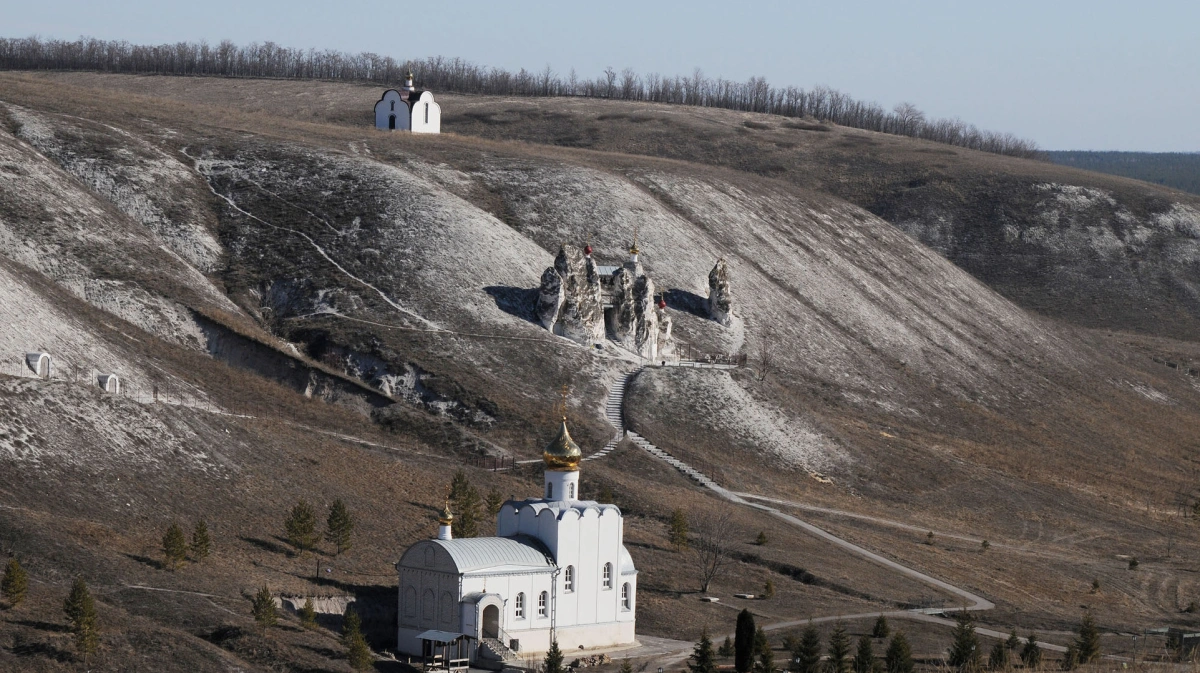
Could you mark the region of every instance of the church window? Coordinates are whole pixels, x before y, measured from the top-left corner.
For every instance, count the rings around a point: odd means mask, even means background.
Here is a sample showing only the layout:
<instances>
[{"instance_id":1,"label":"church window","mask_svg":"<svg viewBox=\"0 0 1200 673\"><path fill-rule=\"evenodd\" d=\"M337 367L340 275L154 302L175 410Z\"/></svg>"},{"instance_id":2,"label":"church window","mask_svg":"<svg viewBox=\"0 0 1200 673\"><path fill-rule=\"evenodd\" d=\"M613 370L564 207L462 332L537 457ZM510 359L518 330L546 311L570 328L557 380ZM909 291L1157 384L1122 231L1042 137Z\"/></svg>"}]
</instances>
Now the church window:
<instances>
[{"instance_id":1,"label":"church window","mask_svg":"<svg viewBox=\"0 0 1200 673\"><path fill-rule=\"evenodd\" d=\"M424 107L424 121L427 125L429 122L429 104L425 102Z\"/></svg>"},{"instance_id":2,"label":"church window","mask_svg":"<svg viewBox=\"0 0 1200 673\"><path fill-rule=\"evenodd\" d=\"M622 586L621 595L621 599L622 609L627 611L631 609L631 597L630 584L625 582Z\"/></svg>"},{"instance_id":3,"label":"church window","mask_svg":"<svg viewBox=\"0 0 1200 673\"><path fill-rule=\"evenodd\" d=\"M568 499L573 500L575 497L575 490L576 486L574 483L570 483L568 488L569 492Z\"/></svg>"},{"instance_id":4,"label":"church window","mask_svg":"<svg viewBox=\"0 0 1200 673\"><path fill-rule=\"evenodd\" d=\"M546 499L553 499L553 483L546 483Z\"/></svg>"},{"instance_id":5,"label":"church window","mask_svg":"<svg viewBox=\"0 0 1200 673\"><path fill-rule=\"evenodd\" d=\"M539 594L538 603L538 615L541 617L546 617L547 613L548 593L544 591Z\"/></svg>"},{"instance_id":6,"label":"church window","mask_svg":"<svg viewBox=\"0 0 1200 673\"><path fill-rule=\"evenodd\" d=\"M573 592L575 587L575 570L573 566L567 566L564 577L565 581L564 588L565 592Z\"/></svg>"},{"instance_id":7,"label":"church window","mask_svg":"<svg viewBox=\"0 0 1200 673\"><path fill-rule=\"evenodd\" d=\"M390 110L393 111L395 110L395 101L391 101L390 106Z\"/></svg>"},{"instance_id":8,"label":"church window","mask_svg":"<svg viewBox=\"0 0 1200 673\"><path fill-rule=\"evenodd\" d=\"M612 571L613 567L611 563L606 563L603 568L602 577L603 589L612 589Z\"/></svg>"},{"instance_id":9,"label":"church window","mask_svg":"<svg viewBox=\"0 0 1200 673\"><path fill-rule=\"evenodd\" d=\"M525 593L518 593L515 600L515 617L519 619L524 619L525 597Z\"/></svg>"}]
</instances>

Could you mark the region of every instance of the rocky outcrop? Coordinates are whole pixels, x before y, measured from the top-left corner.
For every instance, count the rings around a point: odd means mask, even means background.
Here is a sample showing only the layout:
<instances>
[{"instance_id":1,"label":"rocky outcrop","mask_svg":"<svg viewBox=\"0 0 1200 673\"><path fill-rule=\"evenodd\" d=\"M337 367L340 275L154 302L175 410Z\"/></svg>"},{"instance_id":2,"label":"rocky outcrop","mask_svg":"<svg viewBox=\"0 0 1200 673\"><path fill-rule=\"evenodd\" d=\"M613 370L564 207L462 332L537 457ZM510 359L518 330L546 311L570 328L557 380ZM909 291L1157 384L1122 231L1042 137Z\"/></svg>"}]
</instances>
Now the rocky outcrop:
<instances>
[{"instance_id":1,"label":"rocky outcrop","mask_svg":"<svg viewBox=\"0 0 1200 673\"><path fill-rule=\"evenodd\" d=\"M707 304L709 316L715 321L726 326L732 325L732 298L730 286L728 266L724 259L719 259L709 274L709 294Z\"/></svg>"},{"instance_id":2,"label":"rocky outcrop","mask_svg":"<svg viewBox=\"0 0 1200 673\"><path fill-rule=\"evenodd\" d=\"M660 333L659 320L659 310L655 303L653 281L647 276L639 274L629 266L623 266L616 271L613 276L612 306L607 312L607 327L612 338L625 348L647 359L655 359L658 355Z\"/></svg>"},{"instance_id":3,"label":"rocky outcrop","mask_svg":"<svg viewBox=\"0 0 1200 673\"><path fill-rule=\"evenodd\" d=\"M604 312L601 296L601 290L599 273L593 260L575 246L562 245L553 266L546 269L542 276L535 309L539 322L554 333L582 344L588 345L602 341L605 335Z\"/></svg>"}]
</instances>

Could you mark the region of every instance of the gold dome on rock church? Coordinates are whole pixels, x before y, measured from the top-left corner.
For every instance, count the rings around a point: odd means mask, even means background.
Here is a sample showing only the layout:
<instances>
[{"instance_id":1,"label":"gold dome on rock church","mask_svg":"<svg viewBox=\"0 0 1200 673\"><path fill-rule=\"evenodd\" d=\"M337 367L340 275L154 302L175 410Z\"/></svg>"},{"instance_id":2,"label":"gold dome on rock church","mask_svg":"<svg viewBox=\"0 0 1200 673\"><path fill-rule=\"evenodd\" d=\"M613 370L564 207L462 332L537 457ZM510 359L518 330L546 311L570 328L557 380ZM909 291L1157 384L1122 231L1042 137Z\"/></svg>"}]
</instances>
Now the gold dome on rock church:
<instances>
[{"instance_id":1,"label":"gold dome on rock church","mask_svg":"<svg viewBox=\"0 0 1200 673\"><path fill-rule=\"evenodd\" d=\"M546 469L554 471L577 471L582 457L581 449L572 439L567 428L566 420L564 416L557 436L544 448L543 457Z\"/></svg>"}]
</instances>

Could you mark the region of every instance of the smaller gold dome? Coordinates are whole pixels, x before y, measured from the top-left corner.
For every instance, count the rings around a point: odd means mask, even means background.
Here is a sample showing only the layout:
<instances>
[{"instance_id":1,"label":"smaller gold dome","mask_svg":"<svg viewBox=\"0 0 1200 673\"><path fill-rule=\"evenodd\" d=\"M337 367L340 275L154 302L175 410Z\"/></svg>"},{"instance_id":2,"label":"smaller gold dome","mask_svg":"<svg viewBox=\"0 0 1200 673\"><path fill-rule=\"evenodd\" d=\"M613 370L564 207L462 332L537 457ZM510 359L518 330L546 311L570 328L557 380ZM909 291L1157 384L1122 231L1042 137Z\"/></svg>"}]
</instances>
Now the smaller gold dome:
<instances>
[{"instance_id":1,"label":"smaller gold dome","mask_svg":"<svg viewBox=\"0 0 1200 673\"><path fill-rule=\"evenodd\" d=\"M452 525L454 517L451 511L448 502L438 520L441 525Z\"/></svg>"},{"instance_id":2,"label":"smaller gold dome","mask_svg":"<svg viewBox=\"0 0 1200 673\"><path fill-rule=\"evenodd\" d=\"M544 448L543 457L546 469L554 471L578 471L582 453L580 447L571 439L564 417L558 435Z\"/></svg>"}]
</instances>

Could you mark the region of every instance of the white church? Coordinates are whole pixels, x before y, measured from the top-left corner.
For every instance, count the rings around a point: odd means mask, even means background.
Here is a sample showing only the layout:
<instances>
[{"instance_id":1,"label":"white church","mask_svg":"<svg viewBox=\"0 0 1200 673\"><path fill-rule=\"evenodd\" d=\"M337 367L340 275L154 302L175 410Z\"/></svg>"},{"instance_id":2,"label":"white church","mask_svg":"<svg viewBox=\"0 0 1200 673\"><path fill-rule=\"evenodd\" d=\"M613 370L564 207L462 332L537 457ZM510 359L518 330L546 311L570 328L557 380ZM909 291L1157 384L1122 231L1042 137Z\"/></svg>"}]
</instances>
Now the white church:
<instances>
[{"instance_id":1,"label":"white church","mask_svg":"<svg viewBox=\"0 0 1200 673\"><path fill-rule=\"evenodd\" d=\"M413 84L413 75L410 71L406 76L405 84L401 90L391 89L385 91L381 98L375 105L375 124L377 129L386 130L406 130L415 133L440 133L440 106L435 102L432 92L416 89Z\"/></svg>"},{"instance_id":2,"label":"white church","mask_svg":"<svg viewBox=\"0 0 1200 673\"><path fill-rule=\"evenodd\" d=\"M417 542L399 560L398 651L427 658L441 643L447 650L445 667L451 670L466 666L546 653L553 640L564 651L634 645L637 571L623 543L623 518L618 506L581 499L579 488L580 447L571 438L564 418L558 434L542 453L545 466L544 497L505 502L497 516L497 537L452 539L452 515L448 507L440 520L438 539ZM447 648L454 642L461 666L446 666L454 657Z\"/></svg>"}]
</instances>

